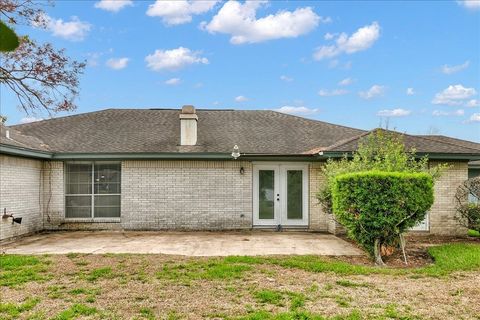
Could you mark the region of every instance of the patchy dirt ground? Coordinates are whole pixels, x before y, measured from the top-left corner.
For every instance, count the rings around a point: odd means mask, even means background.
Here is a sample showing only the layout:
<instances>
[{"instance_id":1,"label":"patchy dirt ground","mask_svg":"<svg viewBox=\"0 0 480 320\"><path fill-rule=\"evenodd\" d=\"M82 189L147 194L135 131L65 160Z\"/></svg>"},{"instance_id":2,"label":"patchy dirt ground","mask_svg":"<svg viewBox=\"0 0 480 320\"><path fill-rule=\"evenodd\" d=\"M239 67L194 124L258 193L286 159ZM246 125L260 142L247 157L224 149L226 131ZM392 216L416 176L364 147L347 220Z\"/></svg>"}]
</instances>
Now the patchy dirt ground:
<instances>
[{"instance_id":1,"label":"patchy dirt ground","mask_svg":"<svg viewBox=\"0 0 480 320\"><path fill-rule=\"evenodd\" d=\"M393 252L393 254L384 258L385 263L390 267L399 268L416 268L431 265L434 261L427 251L429 247L449 243L465 243L480 244L480 238L476 237L462 237L442 236L420 235L411 234L406 236L406 249L407 263L406 265L401 250L397 249ZM344 256L338 259L355 264L372 265L372 261L366 256ZM355 246L357 246L355 242L343 235L338 236Z\"/></svg>"},{"instance_id":2,"label":"patchy dirt ground","mask_svg":"<svg viewBox=\"0 0 480 320\"><path fill-rule=\"evenodd\" d=\"M296 260L289 257L261 258L253 257L233 258L188 258L177 256L155 255L92 255L70 254L40 257L40 263L30 261L31 265L17 267L0 278L5 284L1 289L0 319L214 319L233 318L270 319L283 312L283 319L308 319L318 317L341 319L480 319L480 270L455 272L446 276L431 276L402 269L375 270L370 268L371 262L365 258L333 257L322 258L316 257ZM418 265L431 264L431 259L423 258L426 246L442 243L447 239L410 238L408 251L412 260L418 255ZM342 261L349 262L362 269L351 268ZM477 240L463 240L457 241L480 244ZM393 255L388 263L397 264Z\"/></svg>"}]
</instances>

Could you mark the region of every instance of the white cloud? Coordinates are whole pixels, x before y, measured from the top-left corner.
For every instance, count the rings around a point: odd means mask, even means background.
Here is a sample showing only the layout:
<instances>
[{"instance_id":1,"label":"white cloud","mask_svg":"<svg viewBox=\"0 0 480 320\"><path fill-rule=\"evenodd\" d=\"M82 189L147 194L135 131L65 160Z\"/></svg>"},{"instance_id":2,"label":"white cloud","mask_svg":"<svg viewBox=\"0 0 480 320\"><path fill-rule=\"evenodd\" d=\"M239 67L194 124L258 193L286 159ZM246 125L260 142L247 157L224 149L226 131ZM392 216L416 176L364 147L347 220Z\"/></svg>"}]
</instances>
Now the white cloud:
<instances>
[{"instance_id":1,"label":"white cloud","mask_svg":"<svg viewBox=\"0 0 480 320\"><path fill-rule=\"evenodd\" d=\"M337 56L343 53L350 54L370 48L378 39L380 35L380 26L376 21L371 24L360 28L350 36L345 33L338 34L335 44L318 47L313 55L314 59L320 60Z\"/></svg>"},{"instance_id":2,"label":"white cloud","mask_svg":"<svg viewBox=\"0 0 480 320\"><path fill-rule=\"evenodd\" d=\"M480 106L480 101L476 99L472 99L468 101L465 105L465 106L470 107L476 107Z\"/></svg>"},{"instance_id":3,"label":"white cloud","mask_svg":"<svg viewBox=\"0 0 480 320\"><path fill-rule=\"evenodd\" d=\"M378 116L389 117L402 117L407 116L411 114L411 111L400 108L395 108L397 109L388 109L380 110L377 114Z\"/></svg>"},{"instance_id":4,"label":"white cloud","mask_svg":"<svg viewBox=\"0 0 480 320\"><path fill-rule=\"evenodd\" d=\"M473 113L469 119L470 122L480 122L480 113L474 113L474 115Z\"/></svg>"},{"instance_id":5,"label":"white cloud","mask_svg":"<svg viewBox=\"0 0 480 320\"><path fill-rule=\"evenodd\" d=\"M99 65L99 58L101 57L102 53L98 52L91 52L93 53L88 53L86 54L87 58L87 65L90 67L95 67Z\"/></svg>"},{"instance_id":6,"label":"white cloud","mask_svg":"<svg viewBox=\"0 0 480 320\"><path fill-rule=\"evenodd\" d=\"M230 42L233 44L257 43L275 39L286 38L294 38L312 31L320 23L328 23L331 19L319 17L310 7L298 8L293 11L282 11L260 18L256 17L257 10L268 2L266 1L246 1L244 4L237 1L227 1L210 22L202 22L201 28L211 33L222 33L231 35Z\"/></svg>"},{"instance_id":7,"label":"white cloud","mask_svg":"<svg viewBox=\"0 0 480 320\"><path fill-rule=\"evenodd\" d=\"M434 110L432 113L433 116L463 116L465 113L463 109L460 109L450 112L438 110Z\"/></svg>"},{"instance_id":8,"label":"white cloud","mask_svg":"<svg viewBox=\"0 0 480 320\"><path fill-rule=\"evenodd\" d=\"M115 70L119 70L123 69L128 66L127 65L129 61L129 58L124 57L122 58L111 58L106 61L106 65L110 68Z\"/></svg>"},{"instance_id":9,"label":"white cloud","mask_svg":"<svg viewBox=\"0 0 480 320\"><path fill-rule=\"evenodd\" d=\"M133 6L133 1L129 0L102 0L100 1L95 3L94 6L96 8L101 9L112 12L117 12L124 8L128 6Z\"/></svg>"},{"instance_id":10,"label":"white cloud","mask_svg":"<svg viewBox=\"0 0 480 320\"><path fill-rule=\"evenodd\" d=\"M469 67L470 62L468 60L463 63L463 64L451 66L445 65L444 64L441 68L442 73L447 74L451 74L459 72Z\"/></svg>"},{"instance_id":11,"label":"white cloud","mask_svg":"<svg viewBox=\"0 0 480 320\"><path fill-rule=\"evenodd\" d=\"M155 71L169 70L171 71L178 70L192 64L208 64L209 62L207 58L201 57L199 51L193 51L187 48L179 47L179 48L168 50L162 50L158 49L152 54L146 56L145 60L147 63L147 67Z\"/></svg>"},{"instance_id":12,"label":"white cloud","mask_svg":"<svg viewBox=\"0 0 480 320\"><path fill-rule=\"evenodd\" d=\"M32 116L29 116L21 118L20 123L21 124L31 123L34 122L43 120L43 118L39 118Z\"/></svg>"},{"instance_id":13,"label":"white cloud","mask_svg":"<svg viewBox=\"0 0 480 320\"><path fill-rule=\"evenodd\" d=\"M81 21L77 16L72 16L70 21L65 21L62 19L55 19L45 14L41 18L46 26L47 30L51 31L54 36L66 39L72 41L80 41L84 40L88 33L91 29L91 25L87 22Z\"/></svg>"},{"instance_id":14,"label":"white cloud","mask_svg":"<svg viewBox=\"0 0 480 320\"><path fill-rule=\"evenodd\" d=\"M327 40L331 40L338 34L332 33L327 33L324 35L324 39Z\"/></svg>"},{"instance_id":15,"label":"white cloud","mask_svg":"<svg viewBox=\"0 0 480 320\"><path fill-rule=\"evenodd\" d=\"M411 96L415 94L414 88L407 88L406 93L407 95Z\"/></svg>"},{"instance_id":16,"label":"white cloud","mask_svg":"<svg viewBox=\"0 0 480 320\"><path fill-rule=\"evenodd\" d=\"M355 81L351 78L346 78L342 80L337 84L341 86L346 86L350 85Z\"/></svg>"},{"instance_id":17,"label":"white cloud","mask_svg":"<svg viewBox=\"0 0 480 320\"><path fill-rule=\"evenodd\" d=\"M348 91L343 89L332 89L334 90L321 89L318 93L319 95L323 97L332 96L337 96L344 95L348 93Z\"/></svg>"},{"instance_id":18,"label":"white cloud","mask_svg":"<svg viewBox=\"0 0 480 320\"><path fill-rule=\"evenodd\" d=\"M157 0L154 4L150 4L146 13L148 16L155 17L161 17L163 22L168 25L176 25L188 23L192 21L192 15L199 15L207 12L213 8L217 3L218 1L179 0L171 1Z\"/></svg>"},{"instance_id":19,"label":"white cloud","mask_svg":"<svg viewBox=\"0 0 480 320\"><path fill-rule=\"evenodd\" d=\"M432 101L433 104L454 105L461 105L466 101L463 101L471 97L476 94L476 90L473 88L465 88L460 83L456 85L451 85L445 89L441 92L437 93Z\"/></svg>"},{"instance_id":20,"label":"white cloud","mask_svg":"<svg viewBox=\"0 0 480 320\"><path fill-rule=\"evenodd\" d=\"M167 85L176 85L180 84L181 80L180 78L173 78L166 80L164 83Z\"/></svg>"},{"instance_id":21,"label":"white cloud","mask_svg":"<svg viewBox=\"0 0 480 320\"><path fill-rule=\"evenodd\" d=\"M385 86L379 85L373 85L371 88L366 91L363 91L359 92L359 96L364 99L371 99L375 97L383 95L385 91Z\"/></svg>"},{"instance_id":22,"label":"white cloud","mask_svg":"<svg viewBox=\"0 0 480 320\"><path fill-rule=\"evenodd\" d=\"M298 114L307 115L317 113L319 112L319 109L315 109L309 108L302 106L283 106L281 107L273 110L275 111L288 114Z\"/></svg>"},{"instance_id":23,"label":"white cloud","mask_svg":"<svg viewBox=\"0 0 480 320\"><path fill-rule=\"evenodd\" d=\"M465 7L466 8L472 10L476 10L480 9L480 1L478 0L464 0L460 1L457 1L458 4Z\"/></svg>"},{"instance_id":24,"label":"white cloud","mask_svg":"<svg viewBox=\"0 0 480 320\"><path fill-rule=\"evenodd\" d=\"M280 80L287 82L289 82L293 81L293 78L290 77L285 75L281 75L280 78Z\"/></svg>"},{"instance_id":25,"label":"white cloud","mask_svg":"<svg viewBox=\"0 0 480 320\"><path fill-rule=\"evenodd\" d=\"M99 66L100 62L101 61L99 61L102 56L113 53L113 48L111 48L106 51L98 52L90 52L86 53L87 61L87 65L90 67L95 67Z\"/></svg>"},{"instance_id":26,"label":"white cloud","mask_svg":"<svg viewBox=\"0 0 480 320\"><path fill-rule=\"evenodd\" d=\"M249 100L250 99L244 96L241 95L234 98L236 99L233 99L237 102L245 102Z\"/></svg>"}]
</instances>

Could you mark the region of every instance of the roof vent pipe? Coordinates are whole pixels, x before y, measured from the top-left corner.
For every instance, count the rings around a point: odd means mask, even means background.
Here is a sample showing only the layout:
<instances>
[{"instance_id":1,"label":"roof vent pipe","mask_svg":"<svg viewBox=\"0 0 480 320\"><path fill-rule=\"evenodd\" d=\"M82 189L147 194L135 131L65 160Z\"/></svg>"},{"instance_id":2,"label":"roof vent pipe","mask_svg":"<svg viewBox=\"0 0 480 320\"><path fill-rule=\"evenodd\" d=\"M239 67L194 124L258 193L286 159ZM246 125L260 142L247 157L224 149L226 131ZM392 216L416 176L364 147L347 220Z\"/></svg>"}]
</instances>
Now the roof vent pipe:
<instances>
[{"instance_id":1,"label":"roof vent pipe","mask_svg":"<svg viewBox=\"0 0 480 320\"><path fill-rule=\"evenodd\" d=\"M10 139L10 131L8 129L5 131L5 135L7 139Z\"/></svg>"},{"instance_id":2,"label":"roof vent pipe","mask_svg":"<svg viewBox=\"0 0 480 320\"><path fill-rule=\"evenodd\" d=\"M191 105L184 105L181 110L180 117L180 137L181 139L180 144L183 146L187 146L196 145L197 141L197 124L198 118L196 112L195 107Z\"/></svg>"}]
</instances>

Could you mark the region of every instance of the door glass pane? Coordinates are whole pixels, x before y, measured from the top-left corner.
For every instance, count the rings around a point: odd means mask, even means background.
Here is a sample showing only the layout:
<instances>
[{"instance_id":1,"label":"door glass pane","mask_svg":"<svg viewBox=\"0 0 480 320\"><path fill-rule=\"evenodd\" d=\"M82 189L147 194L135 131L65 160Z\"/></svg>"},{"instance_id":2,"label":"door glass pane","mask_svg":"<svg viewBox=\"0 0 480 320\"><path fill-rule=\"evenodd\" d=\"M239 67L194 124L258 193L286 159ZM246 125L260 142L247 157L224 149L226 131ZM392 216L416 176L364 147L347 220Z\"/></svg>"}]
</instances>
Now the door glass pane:
<instances>
[{"instance_id":1,"label":"door glass pane","mask_svg":"<svg viewBox=\"0 0 480 320\"><path fill-rule=\"evenodd\" d=\"M303 183L302 179L303 175L303 170L287 170L287 219L303 219Z\"/></svg>"},{"instance_id":2,"label":"door glass pane","mask_svg":"<svg viewBox=\"0 0 480 320\"><path fill-rule=\"evenodd\" d=\"M66 196L66 214L65 212L67 218L91 218L91 196Z\"/></svg>"},{"instance_id":3,"label":"door glass pane","mask_svg":"<svg viewBox=\"0 0 480 320\"><path fill-rule=\"evenodd\" d=\"M259 170L259 219L274 219L274 202L275 192L274 188L275 170Z\"/></svg>"}]
</instances>

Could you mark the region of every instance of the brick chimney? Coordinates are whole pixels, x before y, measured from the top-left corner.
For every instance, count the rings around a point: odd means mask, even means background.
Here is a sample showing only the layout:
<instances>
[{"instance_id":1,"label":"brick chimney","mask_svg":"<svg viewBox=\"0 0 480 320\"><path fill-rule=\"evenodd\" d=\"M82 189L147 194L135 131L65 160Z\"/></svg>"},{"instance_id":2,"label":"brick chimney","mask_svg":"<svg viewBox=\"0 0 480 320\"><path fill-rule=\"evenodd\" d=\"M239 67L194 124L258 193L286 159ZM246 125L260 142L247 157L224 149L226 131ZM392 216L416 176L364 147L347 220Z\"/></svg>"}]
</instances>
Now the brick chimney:
<instances>
[{"instance_id":1,"label":"brick chimney","mask_svg":"<svg viewBox=\"0 0 480 320\"><path fill-rule=\"evenodd\" d=\"M196 145L197 141L197 124L198 118L196 112L195 107L191 105L183 105L180 115L180 126L181 130L180 135L181 139L180 144L184 146Z\"/></svg>"}]
</instances>

